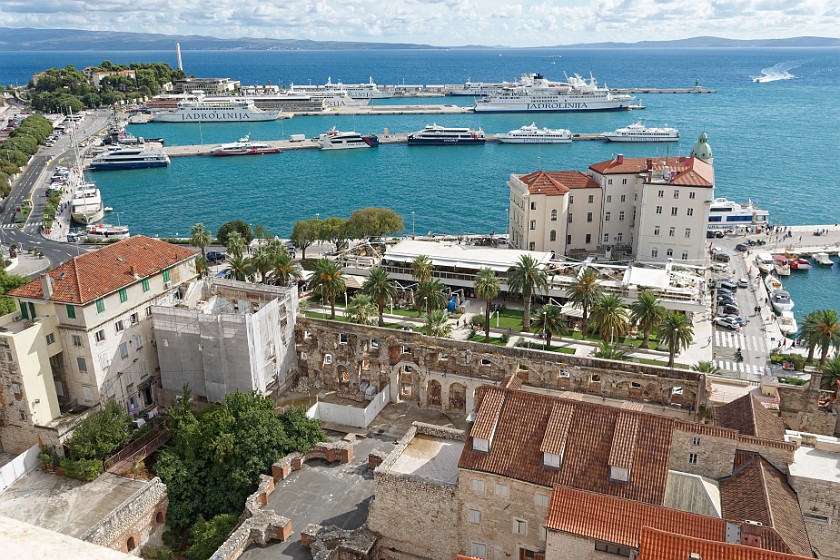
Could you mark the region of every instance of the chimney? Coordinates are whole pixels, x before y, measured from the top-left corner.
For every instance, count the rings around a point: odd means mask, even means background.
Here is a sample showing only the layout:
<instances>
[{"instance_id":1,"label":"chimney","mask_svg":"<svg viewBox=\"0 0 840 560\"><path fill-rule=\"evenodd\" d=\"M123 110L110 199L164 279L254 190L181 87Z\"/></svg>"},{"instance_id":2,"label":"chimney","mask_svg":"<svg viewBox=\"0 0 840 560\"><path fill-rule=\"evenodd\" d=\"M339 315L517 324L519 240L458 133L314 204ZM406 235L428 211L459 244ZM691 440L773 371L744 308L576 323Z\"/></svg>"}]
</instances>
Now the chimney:
<instances>
[{"instance_id":1,"label":"chimney","mask_svg":"<svg viewBox=\"0 0 840 560\"><path fill-rule=\"evenodd\" d=\"M689 554L688 559L689 560L702 560L702 556L699 553L693 552Z\"/></svg>"},{"instance_id":2,"label":"chimney","mask_svg":"<svg viewBox=\"0 0 840 560\"><path fill-rule=\"evenodd\" d=\"M49 300L54 293L53 288L53 281L48 273L44 273L40 275L40 282L43 294L44 294L44 299Z\"/></svg>"},{"instance_id":3,"label":"chimney","mask_svg":"<svg viewBox=\"0 0 840 560\"><path fill-rule=\"evenodd\" d=\"M137 274L135 265L131 264L133 265L130 265L130 272L132 276L136 279L137 279L141 278Z\"/></svg>"},{"instance_id":4,"label":"chimney","mask_svg":"<svg viewBox=\"0 0 840 560\"><path fill-rule=\"evenodd\" d=\"M624 155L620 153L617 156L617 164L621 165L624 161Z\"/></svg>"}]
</instances>

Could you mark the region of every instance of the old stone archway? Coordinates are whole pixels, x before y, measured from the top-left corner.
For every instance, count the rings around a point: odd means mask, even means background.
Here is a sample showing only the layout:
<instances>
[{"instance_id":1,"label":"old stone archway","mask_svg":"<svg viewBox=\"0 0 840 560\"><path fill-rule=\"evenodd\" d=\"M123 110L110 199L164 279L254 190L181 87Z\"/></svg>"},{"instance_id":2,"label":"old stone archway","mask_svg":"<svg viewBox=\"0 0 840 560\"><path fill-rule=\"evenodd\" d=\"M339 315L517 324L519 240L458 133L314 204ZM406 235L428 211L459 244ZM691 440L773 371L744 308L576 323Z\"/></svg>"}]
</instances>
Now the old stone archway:
<instances>
[{"instance_id":1,"label":"old stone archway","mask_svg":"<svg viewBox=\"0 0 840 560\"><path fill-rule=\"evenodd\" d=\"M427 406L442 407L442 392L441 385L438 381L434 380L430 380L427 385Z\"/></svg>"},{"instance_id":2,"label":"old stone archway","mask_svg":"<svg viewBox=\"0 0 840 560\"><path fill-rule=\"evenodd\" d=\"M127 539L126 547L129 552L135 549L136 547L136 542L133 536Z\"/></svg>"},{"instance_id":3,"label":"old stone archway","mask_svg":"<svg viewBox=\"0 0 840 560\"><path fill-rule=\"evenodd\" d=\"M459 410L465 412L466 402L466 387L460 383L452 383L449 387L449 410Z\"/></svg>"}]
</instances>

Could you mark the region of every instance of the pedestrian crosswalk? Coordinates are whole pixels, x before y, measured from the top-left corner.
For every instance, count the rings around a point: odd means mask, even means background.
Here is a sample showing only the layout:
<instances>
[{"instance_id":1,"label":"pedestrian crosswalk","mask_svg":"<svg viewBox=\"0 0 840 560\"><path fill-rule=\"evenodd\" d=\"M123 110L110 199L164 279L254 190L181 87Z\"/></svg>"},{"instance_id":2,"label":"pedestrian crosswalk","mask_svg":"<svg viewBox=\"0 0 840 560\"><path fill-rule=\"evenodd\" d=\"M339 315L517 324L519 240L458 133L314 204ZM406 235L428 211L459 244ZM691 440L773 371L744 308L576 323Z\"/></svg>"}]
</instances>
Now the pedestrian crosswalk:
<instances>
[{"instance_id":1,"label":"pedestrian crosswalk","mask_svg":"<svg viewBox=\"0 0 840 560\"><path fill-rule=\"evenodd\" d=\"M716 330L714 334L714 343L715 347L730 348L740 348L744 351L748 350L760 352L764 353L768 351L766 339L762 336L750 336L740 333L729 331L724 331Z\"/></svg>"},{"instance_id":2,"label":"pedestrian crosswalk","mask_svg":"<svg viewBox=\"0 0 840 560\"><path fill-rule=\"evenodd\" d=\"M18 227L18 224L15 224L12 223L8 224L0 224L0 229L7 229L14 228Z\"/></svg>"},{"instance_id":3,"label":"pedestrian crosswalk","mask_svg":"<svg viewBox=\"0 0 840 560\"><path fill-rule=\"evenodd\" d=\"M762 376L765 372L765 366L761 365L757 365L747 364L743 362L738 363L733 360L714 360L714 365L724 372L733 372L750 374Z\"/></svg>"}]
</instances>

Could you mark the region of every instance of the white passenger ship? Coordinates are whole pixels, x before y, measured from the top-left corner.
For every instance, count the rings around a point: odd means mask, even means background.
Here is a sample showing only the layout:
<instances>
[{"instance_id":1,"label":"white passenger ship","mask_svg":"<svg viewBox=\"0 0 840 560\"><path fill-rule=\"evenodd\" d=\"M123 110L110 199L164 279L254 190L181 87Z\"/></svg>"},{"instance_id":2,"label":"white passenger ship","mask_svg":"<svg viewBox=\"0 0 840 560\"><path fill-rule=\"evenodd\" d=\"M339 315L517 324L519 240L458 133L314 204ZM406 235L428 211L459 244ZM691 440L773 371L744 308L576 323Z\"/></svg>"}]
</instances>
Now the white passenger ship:
<instances>
[{"instance_id":1,"label":"white passenger ship","mask_svg":"<svg viewBox=\"0 0 840 560\"><path fill-rule=\"evenodd\" d=\"M711 204L709 210L708 225L708 229L714 229L731 228L739 226L746 226L767 227L769 216L769 211L757 208L750 200L747 204L742 204L723 198L716 198Z\"/></svg>"},{"instance_id":2,"label":"white passenger ship","mask_svg":"<svg viewBox=\"0 0 840 560\"><path fill-rule=\"evenodd\" d=\"M104 208L100 190L92 183L87 183L80 186L70 203L70 211L72 220L80 224L85 225L91 224L100 221L104 216Z\"/></svg>"},{"instance_id":3,"label":"white passenger ship","mask_svg":"<svg viewBox=\"0 0 840 560\"><path fill-rule=\"evenodd\" d=\"M497 134L496 138L499 142L506 143L534 144L553 143L572 143L572 135L571 131L564 129L557 129L539 128L533 123L507 133Z\"/></svg>"},{"instance_id":4,"label":"white passenger ship","mask_svg":"<svg viewBox=\"0 0 840 560\"><path fill-rule=\"evenodd\" d=\"M180 101L174 109L164 110L155 114L153 120L157 122L251 122L276 120L280 115L280 111L259 109L254 104L253 100L242 98L216 98L198 97L197 99Z\"/></svg>"},{"instance_id":5,"label":"white passenger ship","mask_svg":"<svg viewBox=\"0 0 840 560\"><path fill-rule=\"evenodd\" d=\"M332 127L328 132L320 135L317 142L322 150L341 150L363 148L379 147L379 138L375 135L362 135L356 132L341 132Z\"/></svg>"},{"instance_id":6,"label":"white passenger ship","mask_svg":"<svg viewBox=\"0 0 840 560\"><path fill-rule=\"evenodd\" d=\"M456 87L448 91L448 94L454 96L469 96L482 97L490 95L511 84L506 82L498 83L493 83L471 82L468 78L468 81L464 83L463 87Z\"/></svg>"},{"instance_id":7,"label":"white passenger ship","mask_svg":"<svg viewBox=\"0 0 840 560\"><path fill-rule=\"evenodd\" d=\"M103 152L95 156L90 163L90 169L95 171L102 170L135 169L161 167L167 167L170 163L168 155L161 149L155 148L146 144L140 147L120 147Z\"/></svg>"},{"instance_id":8,"label":"white passenger ship","mask_svg":"<svg viewBox=\"0 0 840 560\"><path fill-rule=\"evenodd\" d=\"M634 97L610 92L606 86L599 87L592 76L588 82L577 74L567 78L567 82L551 82L539 74L524 74L521 80L515 84L504 87L500 90L476 101L474 108L475 112L574 112L631 110Z\"/></svg>"},{"instance_id":9,"label":"white passenger ship","mask_svg":"<svg viewBox=\"0 0 840 560\"><path fill-rule=\"evenodd\" d=\"M484 132L480 129L444 127L435 124L425 126L423 130L408 135L407 140L407 145L427 145L484 144L486 140Z\"/></svg>"},{"instance_id":10,"label":"white passenger ship","mask_svg":"<svg viewBox=\"0 0 840 560\"><path fill-rule=\"evenodd\" d=\"M666 127L660 128L646 127L640 122L636 122L625 127L617 129L611 132L604 132L603 135L606 140L613 142L677 142L681 138L678 129Z\"/></svg>"},{"instance_id":11,"label":"white passenger ship","mask_svg":"<svg viewBox=\"0 0 840 560\"><path fill-rule=\"evenodd\" d=\"M368 100L372 99L389 98L395 96L392 92L381 90L370 76L368 83L350 84L344 84L340 81L334 84L329 76L327 83L323 85L292 85L289 91L306 94L330 92L331 93L337 93L346 92L350 98Z\"/></svg>"}]
</instances>

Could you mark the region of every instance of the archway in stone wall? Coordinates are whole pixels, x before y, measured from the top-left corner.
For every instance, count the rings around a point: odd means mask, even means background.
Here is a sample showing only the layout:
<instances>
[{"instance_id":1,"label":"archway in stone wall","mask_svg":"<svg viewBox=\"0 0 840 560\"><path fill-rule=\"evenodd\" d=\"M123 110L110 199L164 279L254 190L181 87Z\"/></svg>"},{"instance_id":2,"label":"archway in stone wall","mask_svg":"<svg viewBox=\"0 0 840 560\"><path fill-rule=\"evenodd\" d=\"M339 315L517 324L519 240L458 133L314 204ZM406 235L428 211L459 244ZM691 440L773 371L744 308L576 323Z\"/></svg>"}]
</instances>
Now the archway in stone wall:
<instances>
[{"instance_id":1,"label":"archway in stone wall","mask_svg":"<svg viewBox=\"0 0 840 560\"><path fill-rule=\"evenodd\" d=\"M452 383L449 388L449 410L458 410L466 412L466 387L460 383Z\"/></svg>"},{"instance_id":2,"label":"archway in stone wall","mask_svg":"<svg viewBox=\"0 0 840 560\"><path fill-rule=\"evenodd\" d=\"M165 521L165 517L162 511L158 511L156 514L155 519L156 524L160 525L164 523Z\"/></svg>"},{"instance_id":3,"label":"archway in stone wall","mask_svg":"<svg viewBox=\"0 0 840 560\"><path fill-rule=\"evenodd\" d=\"M430 380L427 385L427 406L442 407L442 394L441 385L438 381L434 380Z\"/></svg>"},{"instance_id":4,"label":"archway in stone wall","mask_svg":"<svg viewBox=\"0 0 840 560\"><path fill-rule=\"evenodd\" d=\"M136 547L136 542L133 536L127 539L126 547L129 552L135 549Z\"/></svg>"}]
</instances>

